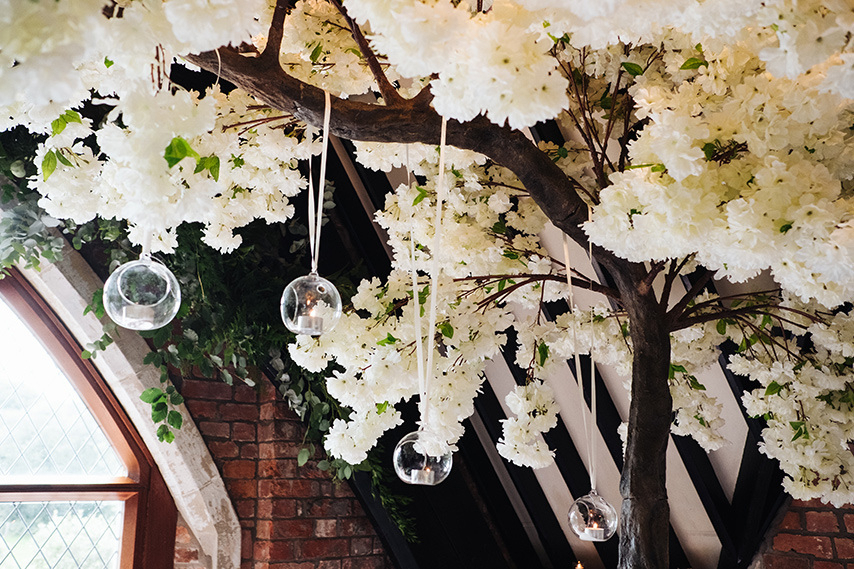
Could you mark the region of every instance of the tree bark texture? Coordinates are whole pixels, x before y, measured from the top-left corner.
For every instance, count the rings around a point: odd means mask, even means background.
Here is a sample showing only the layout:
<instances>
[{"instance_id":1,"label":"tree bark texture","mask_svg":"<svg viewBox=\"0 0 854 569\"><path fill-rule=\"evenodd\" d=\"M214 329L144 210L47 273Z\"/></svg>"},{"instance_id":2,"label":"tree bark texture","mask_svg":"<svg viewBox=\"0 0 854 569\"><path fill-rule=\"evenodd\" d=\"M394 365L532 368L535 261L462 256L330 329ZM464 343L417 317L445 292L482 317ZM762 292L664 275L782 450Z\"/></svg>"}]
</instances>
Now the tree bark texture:
<instances>
[{"instance_id":1,"label":"tree bark texture","mask_svg":"<svg viewBox=\"0 0 854 569\"><path fill-rule=\"evenodd\" d=\"M626 261L599 247L593 247L594 256L615 278L621 302L628 312L634 350L632 392L627 453L621 484L623 498L620 535L620 568L625 569L668 569L669 510L665 486L665 452L669 435L672 404L668 384L670 348L667 320L653 293L646 284L647 271L643 265ZM576 191L580 186L520 132L490 122L482 115L466 123L448 121L447 144L481 153L514 172L530 195L555 226L586 248L587 238L580 225L588 220L588 207ZM188 61L219 75L271 106L315 126L323 124L324 91L287 75L279 65L278 58L268 55L273 36L272 29L268 49L258 57L248 57L228 48L186 56ZM333 98L330 131L339 137L362 141L438 144L442 119L430 105L430 94L425 91L413 99L394 101L389 105L371 104Z\"/></svg>"}]
</instances>

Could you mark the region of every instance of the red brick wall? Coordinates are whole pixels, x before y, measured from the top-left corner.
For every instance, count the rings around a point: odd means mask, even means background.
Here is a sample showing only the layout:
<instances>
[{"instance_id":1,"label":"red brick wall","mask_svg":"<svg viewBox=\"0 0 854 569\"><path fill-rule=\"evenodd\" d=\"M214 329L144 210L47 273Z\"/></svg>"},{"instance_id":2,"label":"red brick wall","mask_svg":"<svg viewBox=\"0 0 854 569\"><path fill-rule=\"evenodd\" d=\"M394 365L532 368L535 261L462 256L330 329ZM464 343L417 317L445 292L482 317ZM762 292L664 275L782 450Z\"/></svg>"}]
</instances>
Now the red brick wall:
<instances>
[{"instance_id":1,"label":"red brick wall","mask_svg":"<svg viewBox=\"0 0 854 569\"><path fill-rule=\"evenodd\" d=\"M854 569L854 504L837 509L826 505L817 500L805 501L793 500L777 528L773 529L768 549L763 556L765 569Z\"/></svg>"},{"instance_id":2,"label":"red brick wall","mask_svg":"<svg viewBox=\"0 0 854 569\"><path fill-rule=\"evenodd\" d=\"M303 428L298 418L283 401L275 399L275 389L269 382L262 385L261 394L243 384L232 387L220 382L192 379L184 381L181 391L187 406L219 469L242 526L242 569L385 569L393 566L362 507L347 484L333 484L329 475L317 469L315 460L299 468L296 458L302 446ZM192 556L191 549L178 543L176 555Z\"/></svg>"}]
</instances>

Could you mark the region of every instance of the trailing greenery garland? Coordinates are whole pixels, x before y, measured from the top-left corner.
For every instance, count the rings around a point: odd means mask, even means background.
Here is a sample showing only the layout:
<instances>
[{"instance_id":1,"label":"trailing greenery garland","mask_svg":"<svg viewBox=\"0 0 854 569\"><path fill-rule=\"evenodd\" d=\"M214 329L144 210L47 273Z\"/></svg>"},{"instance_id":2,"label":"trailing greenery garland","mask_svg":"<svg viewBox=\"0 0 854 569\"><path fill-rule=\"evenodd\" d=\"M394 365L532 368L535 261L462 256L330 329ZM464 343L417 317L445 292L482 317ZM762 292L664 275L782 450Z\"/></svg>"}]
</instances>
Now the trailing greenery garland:
<instances>
[{"instance_id":1,"label":"trailing greenery garland","mask_svg":"<svg viewBox=\"0 0 854 569\"><path fill-rule=\"evenodd\" d=\"M141 394L141 399L151 405L151 419L158 425L157 436L162 442L172 442L185 419L177 408L184 401L179 389L183 378L191 373L232 385L236 380L260 388L262 376L269 376L280 395L305 423L304 447L296 458L301 467L314 456L333 420L350 415L326 392L325 379L333 370L310 374L292 362L285 347L295 336L284 327L276 310L281 292L289 281L307 272L307 230L297 218L286 224L276 228L257 221L240 231L245 245L225 256L201 242L201 226L188 224L179 228L179 246L174 255L162 259L176 275L182 289L182 305L174 323L156 330L140 332L152 348L143 361L159 370L163 388L150 388ZM0 134L0 170L3 208L0 220L0 272L16 264L38 269L41 261L53 262L60 259L63 239L50 229L60 225L38 207L39 194L27 188L26 178L36 172L32 160L38 139L20 129ZM102 277L120 264L137 257L122 221L96 219L80 226L69 222L62 227L66 237ZM335 481L349 480L357 470L369 473L375 494L407 539L415 542L414 523L406 509L411 499L391 492L389 485L390 473L380 462L381 450L376 448L362 464L351 464L328 455L316 464L320 470L328 471ZM332 277L346 302L353 293L358 280L366 276L363 266L345 266ZM94 358L124 332L107 320L101 339L86 346L80 357ZM100 289L86 308L102 320L105 313ZM329 184L325 198L330 209L333 189Z\"/></svg>"}]
</instances>

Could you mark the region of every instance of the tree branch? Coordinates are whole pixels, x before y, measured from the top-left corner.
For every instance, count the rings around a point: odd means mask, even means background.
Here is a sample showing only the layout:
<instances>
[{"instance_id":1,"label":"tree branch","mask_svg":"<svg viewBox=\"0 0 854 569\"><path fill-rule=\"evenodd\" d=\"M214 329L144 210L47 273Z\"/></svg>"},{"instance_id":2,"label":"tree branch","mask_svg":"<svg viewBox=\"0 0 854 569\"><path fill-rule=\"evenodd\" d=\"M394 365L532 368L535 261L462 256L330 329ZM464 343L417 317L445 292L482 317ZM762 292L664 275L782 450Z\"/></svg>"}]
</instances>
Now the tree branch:
<instances>
[{"instance_id":1,"label":"tree branch","mask_svg":"<svg viewBox=\"0 0 854 569\"><path fill-rule=\"evenodd\" d=\"M522 132L492 123L482 115L466 123L448 120L447 144L481 153L514 172L534 200L552 222L582 246L587 248L587 237L580 225L587 221L587 206L577 193L582 184L569 177L543 152L538 149ZM369 104L347 99L332 99L331 132L341 138L363 141L436 144L440 136L441 117L429 106L430 95L428 90L409 100L403 100L384 105ZM289 75L271 57L259 58L244 57L232 49L220 48L221 76L274 108L293 115L303 121L316 126L322 124L324 97L322 89L302 82ZM215 70L220 66L215 51L186 55L188 61L205 69ZM595 246L594 253L602 263L613 265L614 255ZM283 8L278 5L276 15L284 16Z\"/></svg>"},{"instance_id":2,"label":"tree branch","mask_svg":"<svg viewBox=\"0 0 854 569\"><path fill-rule=\"evenodd\" d=\"M274 63L278 66L279 57L283 36L283 32L285 16L290 10L292 6L290 0L277 0L268 32L267 41L264 49L259 58L268 64Z\"/></svg>"},{"instance_id":3,"label":"tree branch","mask_svg":"<svg viewBox=\"0 0 854 569\"><path fill-rule=\"evenodd\" d=\"M358 25L348 14L342 3L337 0L332 1L345 19L350 27L351 33L368 65L373 75L384 101L388 104L398 103L404 100L403 98L389 81L376 56Z\"/></svg>"}]
</instances>

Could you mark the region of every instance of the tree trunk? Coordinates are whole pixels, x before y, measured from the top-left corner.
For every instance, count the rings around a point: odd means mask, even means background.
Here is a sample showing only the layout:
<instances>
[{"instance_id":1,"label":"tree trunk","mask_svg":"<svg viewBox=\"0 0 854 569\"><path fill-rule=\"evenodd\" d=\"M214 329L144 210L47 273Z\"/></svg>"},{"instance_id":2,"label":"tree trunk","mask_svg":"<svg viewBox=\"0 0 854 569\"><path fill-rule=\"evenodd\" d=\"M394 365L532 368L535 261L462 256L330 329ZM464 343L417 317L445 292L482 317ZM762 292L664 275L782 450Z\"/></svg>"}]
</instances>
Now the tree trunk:
<instances>
[{"instance_id":1,"label":"tree trunk","mask_svg":"<svg viewBox=\"0 0 854 569\"><path fill-rule=\"evenodd\" d=\"M623 499L620 522L620 569L667 569L669 565L669 508L666 489L666 451L669 438L672 410L672 402L668 382L670 359L670 343L667 321L652 291L627 290L619 284L629 316L633 353L631 401L626 452L620 487Z\"/></svg>"}]
</instances>

